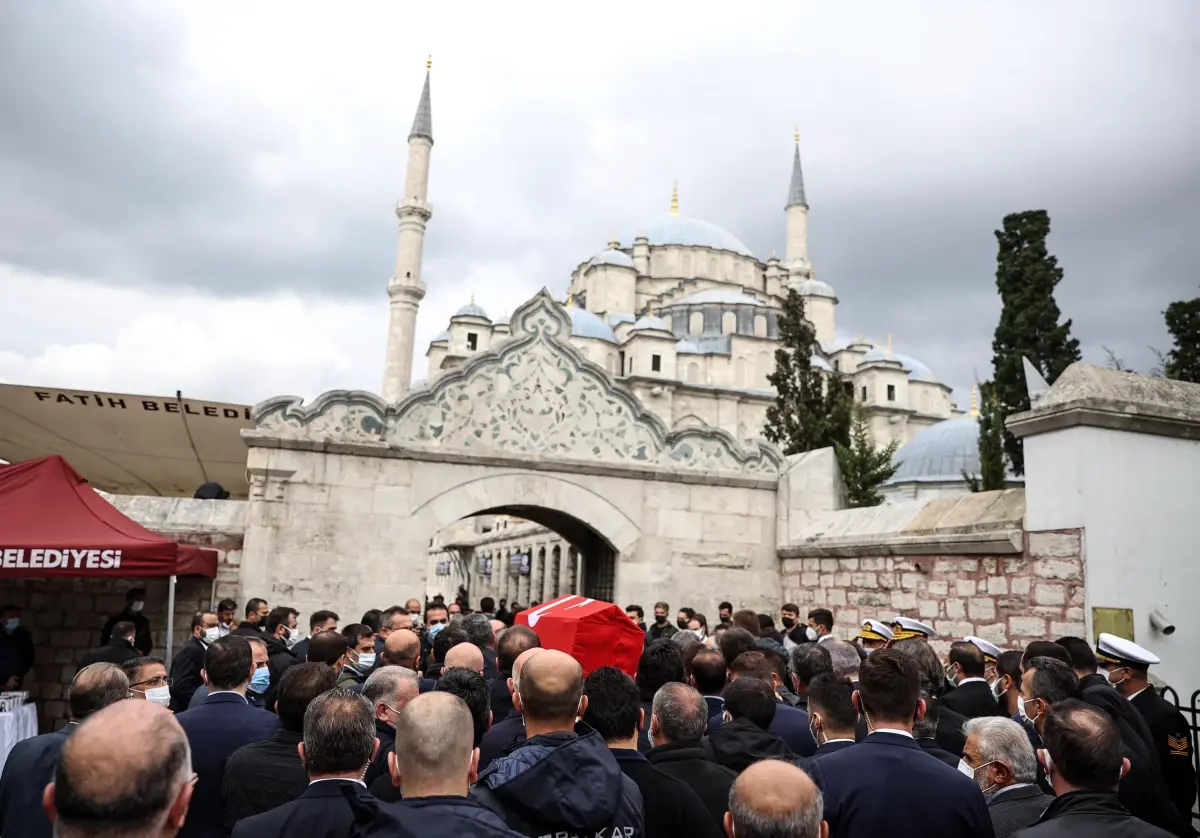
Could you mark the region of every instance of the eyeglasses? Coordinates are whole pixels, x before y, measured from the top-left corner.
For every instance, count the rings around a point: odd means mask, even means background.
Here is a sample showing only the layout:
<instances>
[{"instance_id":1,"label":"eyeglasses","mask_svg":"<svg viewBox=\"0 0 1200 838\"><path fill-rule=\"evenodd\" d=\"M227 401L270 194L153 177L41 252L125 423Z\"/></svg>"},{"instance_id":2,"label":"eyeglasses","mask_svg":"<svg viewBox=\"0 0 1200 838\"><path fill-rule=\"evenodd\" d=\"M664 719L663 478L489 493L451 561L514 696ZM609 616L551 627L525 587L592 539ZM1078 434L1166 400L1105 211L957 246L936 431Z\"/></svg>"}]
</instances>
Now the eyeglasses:
<instances>
[{"instance_id":1,"label":"eyeglasses","mask_svg":"<svg viewBox=\"0 0 1200 838\"><path fill-rule=\"evenodd\" d=\"M136 687L146 686L153 688L165 686L169 687L173 685L172 679L168 676L163 676L151 679L134 683L130 685L131 690Z\"/></svg>"}]
</instances>

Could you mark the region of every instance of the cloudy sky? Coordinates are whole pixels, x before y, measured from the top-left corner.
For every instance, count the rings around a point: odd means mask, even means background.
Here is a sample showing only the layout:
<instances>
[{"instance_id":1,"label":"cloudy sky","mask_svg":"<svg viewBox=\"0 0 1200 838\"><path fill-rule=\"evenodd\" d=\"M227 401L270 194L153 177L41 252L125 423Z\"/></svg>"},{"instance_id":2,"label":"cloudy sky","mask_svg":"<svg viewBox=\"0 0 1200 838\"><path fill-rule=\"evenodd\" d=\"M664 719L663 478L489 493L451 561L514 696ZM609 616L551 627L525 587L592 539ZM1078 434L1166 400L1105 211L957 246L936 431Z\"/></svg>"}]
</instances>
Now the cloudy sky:
<instances>
[{"instance_id":1,"label":"cloudy sky","mask_svg":"<svg viewBox=\"0 0 1200 838\"><path fill-rule=\"evenodd\" d=\"M990 337L1000 308L994 290L995 229L1006 212L1046 207L1054 221L1051 245L1066 273L1057 297L1089 359L1102 364L1106 344L1137 368L1152 366L1148 344L1166 347L1161 311L1172 300L1197 295L1195 238L1200 227L1200 56L1196 44L1200 7L1194 0L814 3L703 4L666 2L467 4L252 2L25 0L0 5L0 380L250 402L283 392L310 397L337 386L378 390L405 146L429 52L434 56L432 201L415 377L425 377L423 347L471 295L494 316L512 309L543 285L563 294L570 270L616 235L625 241L666 210L672 181L679 181L682 211L727 227L763 258L782 248L793 126L799 123L811 211L810 252L818 276L840 293L839 330L893 338L897 349L921 359L961 391L991 371Z\"/></svg>"}]
</instances>

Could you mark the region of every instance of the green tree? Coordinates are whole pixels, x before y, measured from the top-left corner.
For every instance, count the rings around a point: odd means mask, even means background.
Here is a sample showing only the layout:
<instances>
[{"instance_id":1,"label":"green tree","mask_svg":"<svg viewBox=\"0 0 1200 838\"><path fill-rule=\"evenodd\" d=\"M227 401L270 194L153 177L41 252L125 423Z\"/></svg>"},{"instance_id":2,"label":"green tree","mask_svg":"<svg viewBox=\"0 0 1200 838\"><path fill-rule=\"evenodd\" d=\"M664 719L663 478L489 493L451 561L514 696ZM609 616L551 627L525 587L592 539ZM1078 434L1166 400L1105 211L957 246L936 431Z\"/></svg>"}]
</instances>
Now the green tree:
<instances>
[{"instance_id":1,"label":"green tree","mask_svg":"<svg viewBox=\"0 0 1200 838\"><path fill-rule=\"evenodd\" d=\"M793 290L789 290L778 319L779 343L775 353L775 370L767 377L776 390L775 404L768 408L764 433L768 440L780 446L787 456L849 442L850 417L853 401L840 376L823 371L813 365L812 359L819 349L814 328L806 317L802 298Z\"/></svg>"},{"instance_id":2,"label":"green tree","mask_svg":"<svg viewBox=\"0 0 1200 838\"><path fill-rule=\"evenodd\" d=\"M1164 312L1167 327L1175 343L1167 354L1164 365L1167 377L1174 379L1200 384L1200 297L1190 300L1171 303Z\"/></svg>"},{"instance_id":3,"label":"green tree","mask_svg":"<svg viewBox=\"0 0 1200 838\"><path fill-rule=\"evenodd\" d=\"M980 465L980 475L963 474L972 492L989 491L1003 489L1005 485L1004 422L1004 412L995 395L995 389L992 382L984 382L980 387L981 407L978 418L979 427L978 446Z\"/></svg>"},{"instance_id":4,"label":"green tree","mask_svg":"<svg viewBox=\"0 0 1200 838\"><path fill-rule=\"evenodd\" d=\"M996 282L1003 308L993 339L994 391L1004 417L1030 408L1021 360L1025 356L1050 384L1071 364L1081 360L1078 341L1070 337L1071 320L1060 323L1060 313L1053 292L1064 273L1047 249L1046 239L1050 231L1050 217L1044 209L1009 214L1003 220L1003 229L995 232L998 242ZM1005 431L1003 446L1014 474L1024 474L1023 448L1020 439Z\"/></svg>"},{"instance_id":5,"label":"green tree","mask_svg":"<svg viewBox=\"0 0 1200 838\"><path fill-rule=\"evenodd\" d=\"M876 448L871 436L868 421L864 411L856 407L854 411L849 444L835 443L835 452L842 474L848 506L852 508L876 506L882 502L883 496L875 490L895 473L898 467L891 464L899 444L895 439L882 449Z\"/></svg>"}]
</instances>

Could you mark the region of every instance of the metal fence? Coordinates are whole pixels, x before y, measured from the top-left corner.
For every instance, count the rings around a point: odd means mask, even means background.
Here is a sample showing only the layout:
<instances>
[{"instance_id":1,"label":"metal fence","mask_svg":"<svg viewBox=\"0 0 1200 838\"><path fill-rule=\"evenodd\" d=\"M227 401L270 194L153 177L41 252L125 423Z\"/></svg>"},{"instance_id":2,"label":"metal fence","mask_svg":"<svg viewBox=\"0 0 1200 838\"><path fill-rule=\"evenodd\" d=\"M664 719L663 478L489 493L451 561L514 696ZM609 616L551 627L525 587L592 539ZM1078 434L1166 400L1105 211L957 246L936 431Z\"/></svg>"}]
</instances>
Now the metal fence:
<instances>
[{"instance_id":1,"label":"metal fence","mask_svg":"<svg viewBox=\"0 0 1200 838\"><path fill-rule=\"evenodd\" d=\"M1161 690L1162 697L1172 703L1183 715L1188 725L1193 766L1197 769L1197 783L1200 788L1200 753L1197 748L1200 744L1200 690L1193 692L1188 703L1184 704L1175 690L1168 686ZM1194 804L1192 814L1193 829L1200 823L1200 809Z\"/></svg>"}]
</instances>

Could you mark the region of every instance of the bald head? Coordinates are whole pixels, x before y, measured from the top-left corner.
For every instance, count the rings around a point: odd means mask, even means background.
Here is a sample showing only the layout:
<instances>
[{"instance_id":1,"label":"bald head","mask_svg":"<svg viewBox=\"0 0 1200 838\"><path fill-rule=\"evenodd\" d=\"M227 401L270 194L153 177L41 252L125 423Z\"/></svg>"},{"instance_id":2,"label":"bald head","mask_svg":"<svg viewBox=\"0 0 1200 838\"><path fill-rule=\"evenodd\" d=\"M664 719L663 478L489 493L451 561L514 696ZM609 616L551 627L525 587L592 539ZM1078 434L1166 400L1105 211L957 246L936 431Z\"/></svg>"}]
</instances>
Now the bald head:
<instances>
[{"instance_id":1,"label":"bald head","mask_svg":"<svg viewBox=\"0 0 1200 838\"><path fill-rule=\"evenodd\" d=\"M405 798L441 795L466 796L478 756L474 749L472 716L465 702L451 692L435 691L419 695L411 700L400 714L396 728L396 752L389 755L389 766L395 786L402 787ZM395 753L403 754L403 760L395 759Z\"/></svg>"},{"instance_id":2,"label":"bald head","mask_svg":"<svg viewBox=\"0 0 1200 838\"><path fill-rule=\"evenodd\" d=\"M44 805L58 836L122 835L131 838L172 834L182 825L191 796L191 754L186 736L171 711L149 701L122 701L95 712L64 744L57 764L54 782L44 791Z\"/></svg>"},{"instance_id":3,"label":"bald head","mask_svg":"<svg viewBox=\"0 0 1200 838\"><path fill-rule=\"evenodd\" d=\"M405 629L398 629L390 633L385 641L383 656L385 664L417 669L416 662L420 654L421 643L419 637L412 631Z\"/></svg>"},{"instance_id":4,"label":"bald head","mask_svg":"<svg viewBox=\"0 0 1200 838\"><path fill-rule=\"evenodd\" d=\"M541 654L535 655L526 660L520 670L518 688L523 712L527 725L531 722L541 725L568 731L572 730L577 715L582 715L581 700L584 685L583 670L579 663L569 655L557 650L542 650Z\"/></svg>"},{"instance_id":5,"label":"bald head","mask_svg":"<svg viewBox=\"0 0 1200 838\"><path fill-rule=\"evenodd\" d=\"M517 693L519 689L520 675L523 667L528 660L534 656L544 651L541 647L535 647L526 650L517 656L514 662L508 684L510 693Z\"/></svg>"},{"instance_id":6,"label":"bald head","mask_svg":"<svg viewBox=\"0 0 1200 838\"><path fill-rule=\"evenodd\" d=\"M112 663L96 663L83 668L77 673L68 689L68 704L70 716L73 721L82 721L102 709L129 697L130 683L122 668Z\"/></svg>"},{"instance_id":7,"label":"bald head","mask_svg":"<svg viewBox=\"0 0 1200 838\"><path fill-rule=\"evenodd\" d=\"M727 835L739 838L765 838L769 836L786 836L790 838L821 838L828 833L822 821L823 802L820 792L808 774L792 764L776 760L765 760L753 764L738 776L730 791L729 810L725 816L725 828Z\"/></svg>"},{"instance_id":8,"label":"bald head","mask_svg":"<svg viewBox=\"0 0 1200 838\"><path fill-rule=\"evenodd\" d=\"M482 674L484 666L484 661L481 649L473 643L460 643L449 650L446 655L444 663L443 672L452 668L464 668L477 673Z\"/></svg>"}]
</instances>

